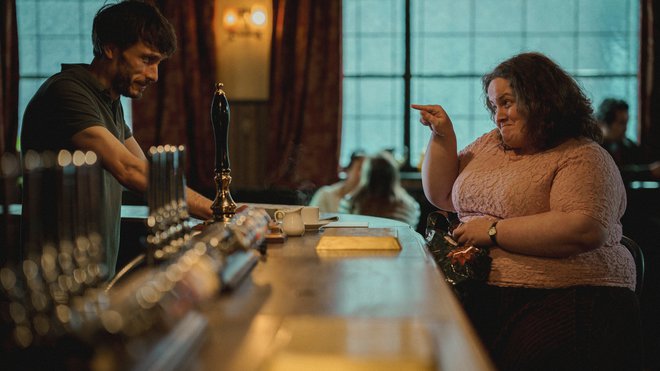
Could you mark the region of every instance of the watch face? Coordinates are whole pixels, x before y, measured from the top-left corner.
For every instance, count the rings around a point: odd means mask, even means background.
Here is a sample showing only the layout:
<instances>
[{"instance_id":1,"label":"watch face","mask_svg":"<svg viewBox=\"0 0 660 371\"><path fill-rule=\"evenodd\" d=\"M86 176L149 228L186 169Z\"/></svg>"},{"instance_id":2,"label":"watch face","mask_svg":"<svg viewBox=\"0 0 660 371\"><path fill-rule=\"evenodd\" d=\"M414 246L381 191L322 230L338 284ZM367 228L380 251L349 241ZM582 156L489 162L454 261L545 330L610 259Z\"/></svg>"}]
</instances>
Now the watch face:
<instances>
[{"instance_id":1,"label":"watch face","mask_svg":"<svg viewBox=\"0 0 660 371\"><path fill-rule=\"evenodd\" d=\"M496 231L495 227L490 227L488 231L488 233L491 237L492 236L496 235Z\"/></svg>"}]
</instances>

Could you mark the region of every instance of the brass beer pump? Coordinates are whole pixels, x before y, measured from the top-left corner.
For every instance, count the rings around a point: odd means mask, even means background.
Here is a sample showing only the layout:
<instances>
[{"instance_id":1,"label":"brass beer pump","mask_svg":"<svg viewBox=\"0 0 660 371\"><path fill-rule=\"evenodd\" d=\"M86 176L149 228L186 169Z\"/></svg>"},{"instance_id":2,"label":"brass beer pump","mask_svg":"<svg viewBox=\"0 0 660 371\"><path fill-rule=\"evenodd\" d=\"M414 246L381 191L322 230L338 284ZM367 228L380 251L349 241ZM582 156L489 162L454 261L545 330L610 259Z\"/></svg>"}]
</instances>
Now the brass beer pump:
<instances>
[{"instance_id":1,"label":"brass beer pump","mask_svg":"<svg viewBox=\"0 0 660 371\"><path fill-rule=\"evenodd\" d=\"M229 186L231 182L231 173L228 148L228 133L230 117L230 111L228 102L222 83L217 83L212 102L211 113L211 120L213 128L216 147L215 166L215 174L214 179L216 186L216 196L211 207L213 214L213 222L221 221L224 223L228 223L235 214L237 206L233 200L230 193Z\"/></svg>"}]
</instances>

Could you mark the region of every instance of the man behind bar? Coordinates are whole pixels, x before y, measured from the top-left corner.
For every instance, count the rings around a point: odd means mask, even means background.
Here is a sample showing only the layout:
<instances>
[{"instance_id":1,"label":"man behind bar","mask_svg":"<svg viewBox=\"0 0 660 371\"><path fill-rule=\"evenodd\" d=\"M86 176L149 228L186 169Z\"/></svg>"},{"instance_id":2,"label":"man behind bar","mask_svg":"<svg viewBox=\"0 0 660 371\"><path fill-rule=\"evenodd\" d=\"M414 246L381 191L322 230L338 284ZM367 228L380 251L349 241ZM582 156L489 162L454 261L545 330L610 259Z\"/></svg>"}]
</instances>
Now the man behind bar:
<instances>
[{"instance_id":1,"label":"man behind bar","mask_svg":"<svg viewBox=\"0 0 660 371\"><path fill-rule=\"evenodd\" d=\"M62 70L45 81L27 106L24 116L21 135L22 151L33 150L39 151L64 149L73 150L94 151L99 157L104 170L102 176L101 212L104 223L100 229L106 251L106 261L109 277L113 277L118 254L122 186L137 192L146 192L148 165L144 154L125 122L120 96L140 98L147 87L158 80L158 67L160 62L173 54L176 48L176 37L173 27L155 7L141 1L130 0L103 6L97 13L94 19L92 33L94 57L91 64L62 64ZM206 220L212 216L210 200L187 188L188 207L193 216Z\"/></svg>"}]
</instances>

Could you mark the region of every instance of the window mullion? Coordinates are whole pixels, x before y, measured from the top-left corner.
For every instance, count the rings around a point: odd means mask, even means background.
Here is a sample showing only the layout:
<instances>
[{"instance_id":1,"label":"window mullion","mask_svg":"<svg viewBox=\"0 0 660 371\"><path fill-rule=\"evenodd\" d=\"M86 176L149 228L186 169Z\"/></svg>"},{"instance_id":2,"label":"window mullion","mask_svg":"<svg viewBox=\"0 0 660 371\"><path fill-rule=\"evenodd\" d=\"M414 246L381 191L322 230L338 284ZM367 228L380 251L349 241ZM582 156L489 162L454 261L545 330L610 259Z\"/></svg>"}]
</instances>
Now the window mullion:
<instances>
[{"instance_id":1,"label":"window mullion","mask_svg":"<svg viewBox=\"0 0 660 371\"><path fill-rule=\"evenodd\" d=\"M411 152L411 122L409 113L411 101L411 0L405 0L405 56L404 85L403 124L404 122L403 154L405 161L403 168L404 171L413 170L410 162Z\"/></svg>"}]
</instances>

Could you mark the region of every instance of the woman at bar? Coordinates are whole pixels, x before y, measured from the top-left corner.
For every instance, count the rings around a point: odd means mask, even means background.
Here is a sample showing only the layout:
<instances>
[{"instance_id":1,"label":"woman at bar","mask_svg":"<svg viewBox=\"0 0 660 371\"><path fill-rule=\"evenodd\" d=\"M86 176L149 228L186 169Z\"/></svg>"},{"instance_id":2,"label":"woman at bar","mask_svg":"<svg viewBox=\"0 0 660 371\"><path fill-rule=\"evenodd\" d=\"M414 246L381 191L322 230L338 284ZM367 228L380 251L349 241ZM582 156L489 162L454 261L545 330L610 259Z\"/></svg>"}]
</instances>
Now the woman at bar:
<instances>
[{"instance_id":1,"label":"woman at bar","mask_svg":"<svg viewBox=\"0 0 660 371\"><path fill-rule=\"evenodd\" d=\"M338 182L320 187L314 194L308 206L318 206L320 211L326 213L334 213L338 212L340 202L343 197L355 190L358 186L360 181L362 165L367 155L361 150L352 152L348 166L343 170L346 175L345 179Z\"/></svg>"},{"instance_id":2,"label":"woman at bar","mask_svg":"<svg viewBox=\"0 0 660 371\"><path fill-rule=\"evenodd\" d=\"M457 212L462 223L453 232L458 244L491 249L492 267L486 284L474 288L462 304L498 367L505 370L516 369L641 369L641 344L639 307L635 293L635 266L631 255L620 243L622 232L620 220L626 206L625 190L619 172L611 157L599 144L602 134L594 118L590 102L575 81L551 59L539 53L523 53L504 61L482 79L486 105L496 127L458 152L453 124L444 108L438 105L413 105L420 113L422 124L430 128L431 135L422 169L424 191L429 200L440 209Z\"/></svg>"},{"instance_id":3,"label":"woman at bar","mask_svg":"<svg viewBox=\"0 0 660 371\"><path fill-rule=\"evenodd\" d=\"M344 213L374 216L388 218L401 221L410 225L415 229L419 221L420 207L416 200L401 186L399 169L395 159L389 152L384 151L365 159L359 185L355 190L342 198L339 204L339 212Z\"/></svg>"}]
</instances>

